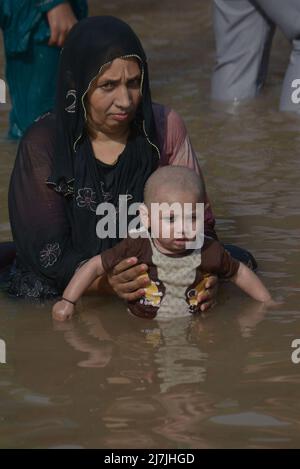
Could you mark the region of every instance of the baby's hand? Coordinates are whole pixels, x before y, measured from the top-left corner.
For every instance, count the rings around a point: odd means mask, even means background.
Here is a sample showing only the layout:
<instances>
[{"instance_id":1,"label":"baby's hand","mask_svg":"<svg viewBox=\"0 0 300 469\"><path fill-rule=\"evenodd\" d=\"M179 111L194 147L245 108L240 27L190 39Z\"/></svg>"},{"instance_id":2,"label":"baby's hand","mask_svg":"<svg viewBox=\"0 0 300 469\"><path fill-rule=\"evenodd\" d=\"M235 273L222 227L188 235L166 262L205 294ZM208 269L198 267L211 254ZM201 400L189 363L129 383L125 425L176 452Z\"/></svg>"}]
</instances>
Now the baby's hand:
<instances>
[{"instance_id":1,"label":"baby's hand","mask_svg":"<svg viewBox=\"0 0 300 469\"><path fill-rule=\"evenodd\" d=\"M62 322L71 319L74 313L75 308L74 305L64 300L63 300L56 302L52 309L52 316L54 320L60 321Z\"/></svg>"}]
</instances>

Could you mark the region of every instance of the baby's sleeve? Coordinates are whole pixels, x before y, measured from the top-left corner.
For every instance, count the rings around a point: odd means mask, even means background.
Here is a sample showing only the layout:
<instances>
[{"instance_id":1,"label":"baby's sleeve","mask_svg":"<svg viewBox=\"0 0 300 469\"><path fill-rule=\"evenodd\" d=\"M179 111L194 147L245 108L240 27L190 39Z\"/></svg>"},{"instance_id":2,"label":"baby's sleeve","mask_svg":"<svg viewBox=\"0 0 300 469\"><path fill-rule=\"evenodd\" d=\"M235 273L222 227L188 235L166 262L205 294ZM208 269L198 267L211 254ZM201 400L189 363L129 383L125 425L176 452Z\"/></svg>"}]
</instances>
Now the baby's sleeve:
<instances>
[{"instance_id":1,"label":"baby's sleeve","mask_svg":"<svg viewBox=\"0 0 300 469\"><path fill-rule=\"evenodd\" d=\"M201 263L202 271L213 274L218 275L219 278L225 279L229 279L234 276L237 272L239 267L239 261L233 258L230 254L219 241L213 240L205 237L204 247L203 245L201 256Z\"/></svg>"},{"instance_id":2,"label":"baby's sleeve","mask_svg":"<svg viewBox=\"0 0 300 469\"><path fill-rule=\"evenodd\" d=\"M128 237L125 238L119 243L115 246L101 253L101 257L103 268L106 273L112 270L118 263L127 258L132 257L139 257L140 248L140 244L139 239L136 239Z\"/></svg>"},{"instance_id":3,"label":"baby's sleeve","mask_svg":"<svg viewBox=\"0 0 300 469\"><path fill-rule=\"evenodd\" d=\"M230 253L227 251L221 243L218 243L220 251L220 263L219 267L218 276L223 279L229 279L233 277L237 272L240 264L240 262L232 257Z\"/></svg>"}]
</instances>

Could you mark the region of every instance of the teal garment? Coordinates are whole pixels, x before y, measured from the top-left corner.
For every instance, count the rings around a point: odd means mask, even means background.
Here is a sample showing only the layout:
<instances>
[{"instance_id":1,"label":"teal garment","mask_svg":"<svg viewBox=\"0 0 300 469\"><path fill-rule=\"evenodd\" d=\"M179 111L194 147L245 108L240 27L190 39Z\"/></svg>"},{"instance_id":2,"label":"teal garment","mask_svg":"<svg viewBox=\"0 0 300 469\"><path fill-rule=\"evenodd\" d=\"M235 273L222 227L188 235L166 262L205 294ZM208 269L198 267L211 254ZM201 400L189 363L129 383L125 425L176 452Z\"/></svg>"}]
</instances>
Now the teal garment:
<instances>
[{"instance_id":1,"label":"teal garment","mask_svg":"<svg viewBox=\"0 0 300 469\"><path fill-rule=\"evenodd\" d=\"M65 0L0 0L0 26L3 31L6 61L6 78L10 94L12 105L9 134L10 138L20 138L33 121L53 108L56 84L56 79L60 48L48 46L50 31L46 13L56 6L65 2ZM76 16L79 20L87 16L87 0L69 0Z\"/></svg>"}]
</instances>

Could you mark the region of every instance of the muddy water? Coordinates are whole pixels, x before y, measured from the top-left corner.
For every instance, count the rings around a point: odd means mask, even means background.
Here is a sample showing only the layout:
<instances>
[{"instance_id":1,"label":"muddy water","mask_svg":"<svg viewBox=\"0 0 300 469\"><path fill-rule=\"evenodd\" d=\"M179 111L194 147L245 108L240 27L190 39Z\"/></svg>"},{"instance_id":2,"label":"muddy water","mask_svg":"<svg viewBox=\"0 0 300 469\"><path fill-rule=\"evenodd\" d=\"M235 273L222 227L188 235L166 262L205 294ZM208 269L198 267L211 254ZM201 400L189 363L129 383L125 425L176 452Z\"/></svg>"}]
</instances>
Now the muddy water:
<instances>
[{"instance_id":1,"label":"muddy water","mask_svg":"<svg viewBox=\"0 0 300 469\"><path fill-rule=\"evenodd\" d=\"M0 338L6 342L6 364L0 364L0 447L49 448L57 447L148 448L196 448L239 447L254 448L299 447L300 407L299 400L300 366L291 362L291 341L300 336L299 290L300 190L299 153L300 149L299 118L277 112L280 87L290 47L280 34L275 38L267 87L259 98L246 105L221 107L211 104L209 97L209 83L213 61L213 37L211 29L210 1L146 0L112 0L108 2L91 1L91 12L117 15L129 21L140 36L149 57L154 99L175 108L184 118L205 175L208 189L218 221L217 229L221 239L249 248L258 259L262 278L274 294L285 299L285 305L275 311L267 312L240 292L227 285L221 288L216 309L205 319L179 320L165 324L130 317L122 303L114 298L85 298L75 320L65 325L53 324L50 318L50 305L33 305L0 296ZM8 181L17 146L5 140L8 106L1 105L0 114L0 240L11 239L6 206Z\"/></svg>"}]
</instances>

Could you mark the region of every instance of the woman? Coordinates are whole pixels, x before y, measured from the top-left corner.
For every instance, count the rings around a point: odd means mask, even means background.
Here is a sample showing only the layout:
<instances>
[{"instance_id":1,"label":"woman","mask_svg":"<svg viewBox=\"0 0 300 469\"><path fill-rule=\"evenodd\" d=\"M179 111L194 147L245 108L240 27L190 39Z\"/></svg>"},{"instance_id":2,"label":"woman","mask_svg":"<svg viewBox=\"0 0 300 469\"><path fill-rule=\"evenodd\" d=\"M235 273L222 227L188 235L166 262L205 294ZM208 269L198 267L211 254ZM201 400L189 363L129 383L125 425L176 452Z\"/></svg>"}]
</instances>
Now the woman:
<instances>
[{"instance_id":1,"label":"woman","mask_svg":"<svg viewBox=\"0 0 300 469\"><path fill-rule=\"evenodd\" d=\"M187 166L200 173L196 158L181 118L173 111L152 103L150 92L146 56L138 38L127 24L113 17L91 17L77 24L70 32L61 55L55 114L45 116L32 126L21 141L11 180L9 194L9 206L12 231L17 250L17 263L10 287L10 293L20 296L42 298L52 298L61 293L77 268L84 261L117 243L118 239L99 239L96 235L97 214L96 207L102 202L111 202L117 207L119 194L125 194L129 204L142 201L145 181L158 165L174 164ZM108 279L111 286L119 296L127 300L134 300L142 295L146 281L137 277L147 269L146 265L137 266L135 258L120 263ZM210 306L215 293L216 277L207 279L207 290L203 295L203 310ZM205 226L207 234L214 236L214 219L208 203L205 213Z\"/></svg>"}]
</instances>

